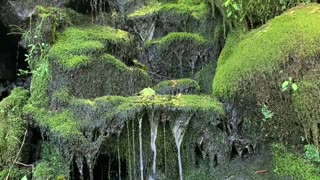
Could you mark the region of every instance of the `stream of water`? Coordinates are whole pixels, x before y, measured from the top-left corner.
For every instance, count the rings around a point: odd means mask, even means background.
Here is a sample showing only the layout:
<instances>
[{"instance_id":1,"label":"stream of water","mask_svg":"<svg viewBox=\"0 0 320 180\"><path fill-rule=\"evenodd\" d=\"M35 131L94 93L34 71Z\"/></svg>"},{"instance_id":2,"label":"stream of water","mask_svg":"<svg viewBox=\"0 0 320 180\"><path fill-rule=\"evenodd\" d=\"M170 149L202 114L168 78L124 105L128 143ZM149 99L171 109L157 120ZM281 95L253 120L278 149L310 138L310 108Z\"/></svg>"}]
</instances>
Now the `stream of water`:
<instances>
[{"instance_id":1,"label":"stream of water","mask_svg":"<svg viewBox=\"0 0 320 180\"><path fill-rule=\"evenodd\" d=\"M143 117L139 118L139 141L140 151L139 149L140 153L140 172L141 180L143 180L143 176L144 178L143 173L143 156L142 141L142 118Z\"/></svg>"},{"instance_id":2,"label":"stream of water","mask_svg":"<svg viewBox=\"0 0 320 180\"><path fill-rule=\"evenodd\" d=\"M152 175L151 177L155 177L156 175L156 154L157 156L156 145L157 134L158 126L158 120L157 122L154 118L154 112L153 110L152 115L150 120L151 134L151 141L150 146L151 144L151 149L153 152L153 158L152 171ZM154 178L150 178L152 179Z\"/></svg>"}]
</instances>

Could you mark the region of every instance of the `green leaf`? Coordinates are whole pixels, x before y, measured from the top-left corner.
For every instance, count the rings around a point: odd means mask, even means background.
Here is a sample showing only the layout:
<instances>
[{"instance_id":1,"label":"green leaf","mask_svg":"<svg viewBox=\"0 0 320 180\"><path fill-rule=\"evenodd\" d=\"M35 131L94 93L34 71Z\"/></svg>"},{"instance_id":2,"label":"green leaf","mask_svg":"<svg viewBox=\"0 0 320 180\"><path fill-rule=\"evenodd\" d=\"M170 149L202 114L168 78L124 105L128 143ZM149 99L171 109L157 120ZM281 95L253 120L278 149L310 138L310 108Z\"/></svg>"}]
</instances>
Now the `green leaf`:
<instances>
[{"instance_id":1,"label":"green leaf","mask_svg":"<svg viewBox=\"0 0 320 180\"><path fill-rule=\"evenodd\" d=\"M293 83L291 87L292 87L292 89L294 92L297 91L298 87L296 83Z\"/></svg>"},{"instance_id":2,"label":"green leaf","mask_svg":"<svg viewBox=\"0 0 320 180\"><path fill-rule=\"evenodd\" d=\"M27 176L25 176L20 180L27 180Z\"/></svg>"},{"instance_id":3,"label":"green leaf","mask_svg":"<svg viewBox=\"0 0 320 180\"><path fill-rule=\"evenodd\" d=\"M230 4L231 0L227 0L224 4L225 8L226 7Z\"/></svg>"},{"instance_id":4,"label":"green leaf","mask_svg":"<svg viewBox=\"0 0 320 180\"><path fill-rule=\"evenodd\" d=\"M229 11L227 15L227 17L230 17L232 15L232 11Z\"/></svg>"},{"instance_id":5,"label":"green leaf","mask_svg":"<svg viewBox=\"0 0 320 180\"><path fill-rule=\"evenodd\" d=\"M282 84L282 91L286 91L288 87L289 83L289 81L284 81Z\"/></svg>"},{"instance_id":6,"label":"green leaf","mask_svg":"<svg viewBox=\"0 0 320 180\"><path fill-rule=\"evenodd\" d=\"M239 8L237 4L234 4L232 5L235 10L239 10Z\"/></svg>"}]
</instances>

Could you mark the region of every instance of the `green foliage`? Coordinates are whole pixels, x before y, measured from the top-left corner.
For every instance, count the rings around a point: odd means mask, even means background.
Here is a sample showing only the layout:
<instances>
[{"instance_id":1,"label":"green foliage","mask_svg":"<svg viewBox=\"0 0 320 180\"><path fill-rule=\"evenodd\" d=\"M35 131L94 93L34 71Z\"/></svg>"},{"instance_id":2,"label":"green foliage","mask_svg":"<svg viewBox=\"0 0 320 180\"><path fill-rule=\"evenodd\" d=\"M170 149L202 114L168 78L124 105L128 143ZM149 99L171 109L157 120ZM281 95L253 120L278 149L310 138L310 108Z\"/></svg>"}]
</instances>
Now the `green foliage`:
<instances>
[{"instance_id":1,"label":"green foliage","mask_svg":"<svg viewBox=\"0 0 320 180\"><path fill-rule=\"evenodd\" d=\"M148 100L153 98L156 94L156 93L152 88L148 87L149 88L143 88L145 89L141 90L139 94L141 95L143 100Z\"/></svg>"},{"instance_id":2,"label":"green foliage","mask_svg":"<svg viewBox=\"0 0 320 180\"><path fill-rule=\"evenodd\" d=\"M17 88L12 90L10 96L4 99L0 103L0 160L0 168L8 166L13 162L16 155L20 147L21 143L21 139L23 136L26 126L26 121L22 117L22 109L26 102L28 98L28 92L21 88Z\"/></svg>"},{"instance_id":3,"label":"green foliage","mask_svg":"<svg viewBox=\"0 0 320 180\"><path fill-rule=\"evenodd\" d=\"M289 77L289 79L283 82L281 88L283 92L289 90L287 89L291 86L290 90L294 91L293 92L297 91L298 87L297 84L292 81L292 77Z\"/></svg>"},{"instance_id":4,"label":"green foliage","mask_svg":"<svg viewBox=\"0 0 320 180\"><path fill-rule=\"evenodd\" d=\"M289 176L293 178L294 179L306 179L304 180L318 179L320 176L320 172L319 167L300 157L299 156L289 152L287 152L288 150L282 145L278 144L274 144L272 148L273 150L273 156L274 170L276 174L283 176Z\"/></svg>"},{"instance_id":5,"label":"green foliage","mask_svg":"<svg viewBox=\"0 0 320 180\"><path fill-rule=\"evenodd\" d=\"M261 109L261 111L263 115L264 118L263 119L264 123L265 122L272 119L272 118L274 114L275 113L271 113L273 112L269 110L267 105L265 104L264 104Z\"/></svg>"},{"instance_id":6,"label":"green foliage","mask_svg":"<svg viewBox=\"0 0 320 180\"><path fill-rule=\"evenodd\" d=\"M297 59L302 60L307 58L305 57L314 57L320 49L315 40L320 38L320 33L318 30L320 26L320 14L316 12L320 5L303 5L290 10L277 18L273 19L264 26L256 30L254 30L244 35L239 35L236 39L233 34L230 38L231 43L228 41L219 58L217 69L213 84L213 94L227 98L234 97L237 90L242 81L252 79L258 74L270 74L279 70L282 64L288 62L288 54L295 54ZM235 40L240 38L240 42ZM300 38L303 33L303 39Z\"/></svg>"},{"instance_id":7,"label":"green foliage","mask_svg":"<svg viewBox=\"0 0 320 180\"><path fill-rule=\"evenodd\" d=\"M313 145L309 144L304 146L305 152L305 158L313 162L317 162L320 163L320 155L319 148Z\"/></svg>"},{"instance_id":8,"label":"green foliage","mask_svg":"<svg viewBox=\"0 0 320 180\"><path fill-rule=\"evenodd\" d=\"M64 177L64 179L69 179L69 173L70 175L69 169L68 160L64 159L60 154L57 148L51 145L47 144L42 144L41 149L40 159L39 162L35 168L33 172L33 179L37 180L50 179L58 179L58 177Z\"/></svg>"}]
</instances>

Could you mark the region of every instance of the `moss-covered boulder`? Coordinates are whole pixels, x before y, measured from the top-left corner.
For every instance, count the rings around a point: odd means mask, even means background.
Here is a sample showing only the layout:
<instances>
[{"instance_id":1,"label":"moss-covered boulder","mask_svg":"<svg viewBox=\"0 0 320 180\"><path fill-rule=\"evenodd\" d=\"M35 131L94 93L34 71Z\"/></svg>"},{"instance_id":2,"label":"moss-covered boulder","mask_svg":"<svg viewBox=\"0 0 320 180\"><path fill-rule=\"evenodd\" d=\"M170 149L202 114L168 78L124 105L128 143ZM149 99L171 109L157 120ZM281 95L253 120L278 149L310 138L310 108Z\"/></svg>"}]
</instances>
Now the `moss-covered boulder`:
<instances>
[{"instance_id":1,"label":"moss-covered boulder","mask_svg":"<svg viewBox=\"0 0 320 180\"><path fill-rule=\"evenodd\" d=\"M293 141L298 141L297 135L300 135L301 130L296 123L300 124L308 125L302 122L298 117L304 114L316 115L307 121L319 122L316 116L317 103L313 103L313 111L309 111L303 113L299 109L297 114L296 110L302 107L295 107L295 103L292 103L292 97L299 95L291 85L296 82L300 82L310 73L318 73L318 63L320 48L319 44L320 36L319 28L320 6L316 4L309 5L301 5L286 12L270 21L262 27L242 35L230 35L218 61L218 65L215 77L213 83L213 94L235 104L238 113L237 119L246 119L249 124L259 126L262 124L262 131L265 137L271 136L280 138L280 140L289 139ZM307 98L301 98L299 104L310 104L311 100ZM290 84L290 88L284 91L281 87L286 80ZM264 118L270 114L272 118L267 121ZM301 85L301 90L298 86L298 91L303 91L303 85Z\"/></svg>"},{"instance_id":2,"label":"moss-covered boulder","mask_svg":"<svg viewBox=\"0 0 320 180\"><path fill-rule=\"evenodd\" d=\"M200 90L200 88L197 82L191 79L187 79L188 78L184 79L170 80L162 81L155 86L154 89L155 90L157 94L162 94L176 95L180 93L183 94L198 94Z\"/></svg>"},{"instance_id":3,"label":"moss-covered boulder","mask_svg":"<svg viewBox=\"0 0 320 180\"><path fill-rule=\"evenodd\" d=\"M197 71L201 70L203 68L210 62L214 60L214 55L213 50L214 46L203 37L198 34L189 33L185 32L173 32L160 39L156 39L146 42L144 46L143 51L142 63L144 63L152 73L151 74L154 81L158 81L162 79L173 78L171 79L194 77Z\"/></svg>"},{"instance_id":4,"label":"moss-covered boulder","mask_svg":"<svg viewBox=\"0 0 320 180\"><path fill-rule=\"evenodd\" d=\"M17 88L12 90L10 96L4 99L0 103L0 162L0 172L2 171L0 178L3 179L7 176L8 170L11 166L14 161L18 153L23 139L26 135L27 129L27 122L23 119L23 115L22 108L26 104L28 97L28 92L21 88ZM19 170L13 170L16 172L11 174L11 178L15 178L20 179L22 174L17 171ZM23 160L23 153L20 153L17 160L19 161Z\"/></svg>"},{"instance_id":5,"label":"moss-covered boulder","mask_svg":"<svg viewBox=\"0 0 320 180\"><path fill-rule=\"evenodd\" d=\"M102 26L96 26L94 27L72 27L67 29L60 35L57 43L53 45L49 52L50 69L52 69L50 88L53 92L62 88L66 89L70 95L82 98L92 98L107 95L121 95L126 96L137 92L141 89L150 85L150 80L146 72L138 68L127 67L125 63L129 61L132 55L133 50L131 44L131 40L128 33L124 31Z\"/></svg>"},{"instance_id":6,"label":"moss-covered boulder","mask_svg":"<svg viewBox=\"0 0 320 180\"><path fill-rule=\"evenodd\" d=\"M61 151L65 153L70 161L75 163L80 170L79 173L86 178L92 178L98 175L93 173L98 169L103 168L108 171L107 161L96 164L97 160L104 157L110 159L108 163L117 164L119 157L123 163L122 168L126 167L127 171L123 169L117 172L113 177L120 175L123 178L133 177L135 179L141 177L139 154L143 152L142 162L144 167L144 172L143 176L146 178L153 174L152 163L154 149L150 148L152 141L149 135L158 140L154 142L157 154L156 160L155 160L157 168L155 176L174 177L179 177L177 160L178 156L176 152L177 146L175 143L178 134L175 134L174 128L178 128L182 139L181 152L181 156L183 164L183 169L186 171L196 168L196 164L200 161L209 162L209 165L212 169L218 163L223 163L229 159L229 152L231 152L231 147L226 143L227 139L226 135L221 128L225 122L223 121L224 113L222 104L211 98L206 96L184 95L174 99L169 96L159 96L157 95L150 99L146 99L140 96L129 97L111 96L100 97L93 100L85 99L71 99L68 106L62 111L58 112L51 111L44 111L38 108L30 106L26 106L24 112L34 119L34 123L39 124L43 134L52 138L51 141L59 147ZM88 166L90 174L86 174L81 170L83 166ZM197 156L193 153L197 149L207 156ZM140 150L139 146L139 142L143 143ZM209 157L206 161L204 157Z\"/></svg>"}]
</instances>

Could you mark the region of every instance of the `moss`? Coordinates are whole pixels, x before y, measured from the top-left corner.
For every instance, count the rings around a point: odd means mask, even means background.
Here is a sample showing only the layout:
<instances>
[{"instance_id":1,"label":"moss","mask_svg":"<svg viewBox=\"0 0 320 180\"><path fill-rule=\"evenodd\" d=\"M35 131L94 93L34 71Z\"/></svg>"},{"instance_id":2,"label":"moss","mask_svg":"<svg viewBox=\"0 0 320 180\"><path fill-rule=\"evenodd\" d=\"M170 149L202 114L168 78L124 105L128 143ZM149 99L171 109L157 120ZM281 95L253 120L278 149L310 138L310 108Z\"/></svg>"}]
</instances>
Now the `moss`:
<instances>
[{"instance_id":1,"label":"moss","mask_svg":"<svg viewBox=\"0 0 320 180\"><path fill-rule=\"evenodd\" d=\"M40 159L38 162L33 172L33 179L37 180L50 179L56 179L59 177L63 177L63 179L69 179L70 172L69 171L69 165L68 160L63 158L59 152L59 151L55 146L45 143L41 145L41 148Z\"/></svg>"},{"instance_id":2,"label":"moss","mask_svg":"<svg viewBox=\"0 0 320 180\"><path fill-rule=\"evenodd\" d=\"M151 5L145 6L129 15L128 16L129 18L133 18L150 15L156 13L163 11L161 12L166 12L173 11L178 13L181 14L185 13L190 14L195 18L198 19L205 15L207 12L207 6L203 3L191 3L190 0L187 4L186 1L182 1L179 3L158 3Z\"/></svg>"},{"instance_id":3,"label":"moss","mask_svg":"<svg viewBox=\"0 0 320 180\"><path fill-rule=\"evenodd\" d=\"M158 94L174 94L174 95L179 93L186 94L195 94L199 93L200 88L197 82L191 79L190 79L184 78L186 79L169 80L163 81L157 84L154 88L154 89L157 93Z\"/></svg>"},{"instance_id":4,"label":"moss","mask_svg":"<svg viewBox=\"0 0 320 180\"><path fill-rule=\"evenodd\" d=\"M109 27L103 26L95 26L91 27L71 27L66 29L63 33L59 35L59 40L51 49L49 53L49 58L54 59L67 70L70 69L74 69L90 62L97 56L100 55L107 50L112 48L113 45L122 45L124 46L130 42L129 36L127 32L120 30L113 29Z\"/></svg>"},{"instance_id":5,"label":"moss","mask_svg":"<svg viewBox=\"0 0 320 180\"><path fill-rule=\"evenodd\" d=\"M224 51L228 51L221 54L218 61L218 66L213 85L213 93L216 95L227 98L234 97L237 90L242 80L247 80L253 78L256 74L277 72L284 63L288 62L290 54L294 54L296 59L304 59L308 57L315 57L317 53L320 49L316 39L320 39L319 24L320 24L319 19L320 15L319 10L319 5L302 5L288 11L282 15L272 20L262 27L256 30L254 30L241 37L241 41L231 50L231 48L227 46ZM234 43L229 43L229 46L234 46Z\"/></svg>"},{"instance_id":6,"label":"moss","mask_svg":"<svg viewBox=\"0 0 320 180\"><path fill-rule=\"evenodd\" d=\"M203 37L197 34L185 32L171 32L166 36L160 39L157 39L146 42L145 46L147 47L152 45L157 44L161 46L167 46L173 43L175 43L185 41L189 41L194 43L198 45L202 45L207 42L206 41Z\"/></svg>"},{"instance_id":7,"label":"moss","mask_svg":"<svg viewBox=\"0 0 320 180\"><path fill-rule=\"evenodd\" d=\"M28 92L21 88L17 88L12 90L11 94L0 102L0 160L0 168L11 165L20 147L21 141L21 137L22 139L26 126L26 121L22 117L22 109L26 102L28 98Z\"/></svg>"},{"instance_id":8,"label":"moss","mask_svg":"<svg viewBox=\"0 0 320 180\"><path fill-rule=\"evenodd\" d=\"M304 75L302 81L298 82L297 81L298 89L294 94L293 92L293 99L292 97L294 109L298 116L298 121L303 127L306 139L309 143L313 143L317 146L319 146L320 132L319 127L320 119L319 121L320 113L320 106L319 108L320 102L320 69L318 64L313 70L308 73Z\"/></svg>"},{"instance_id":9,"label":"moss","mask_svg":"<svg viewBox=\"0 0 320 180\"><path fill-rule=\"evenodd\" d=\"M214 63L209 63L208 65L201 70L197 72L195 76L195 80L199 83L200 88L200 92L203 93L208 94L212 94L212 84L215 72L216 66L216 64Z\"/></svg>"},{"instance_id":10,"label":"moss","mask_svg":"<svg viewBox=\"0 0 320 180\"><path fill-rule=\"evenodd\" d=\"M33 106L29 104L25 106L23 110L24 114L31 116L32 118L36 123L42 130L47 131L49 130L50 132L67 140L72 140L77 139L82 136L82 134L79 129L79 125L77 120L75 119L75 115L71 112L66 110L61 112L53 112L43 108L38 108Z\"/></svg>"},{"instance_id":11,"label":"moss","mask_svg":"<svg viewBox=\"0 0 320 180\"><path fill-rule=\"evenodd\" d=\"M288 152L286 148L282 145L278 144L274 144L276 145L273 145L273 156L274 170L278 175L285 176L289 176L294 179L303 179L308 180L315 179L319 179L320 175L319 167L302 158L295 154Z\"/></svg>"}]
</instances>

